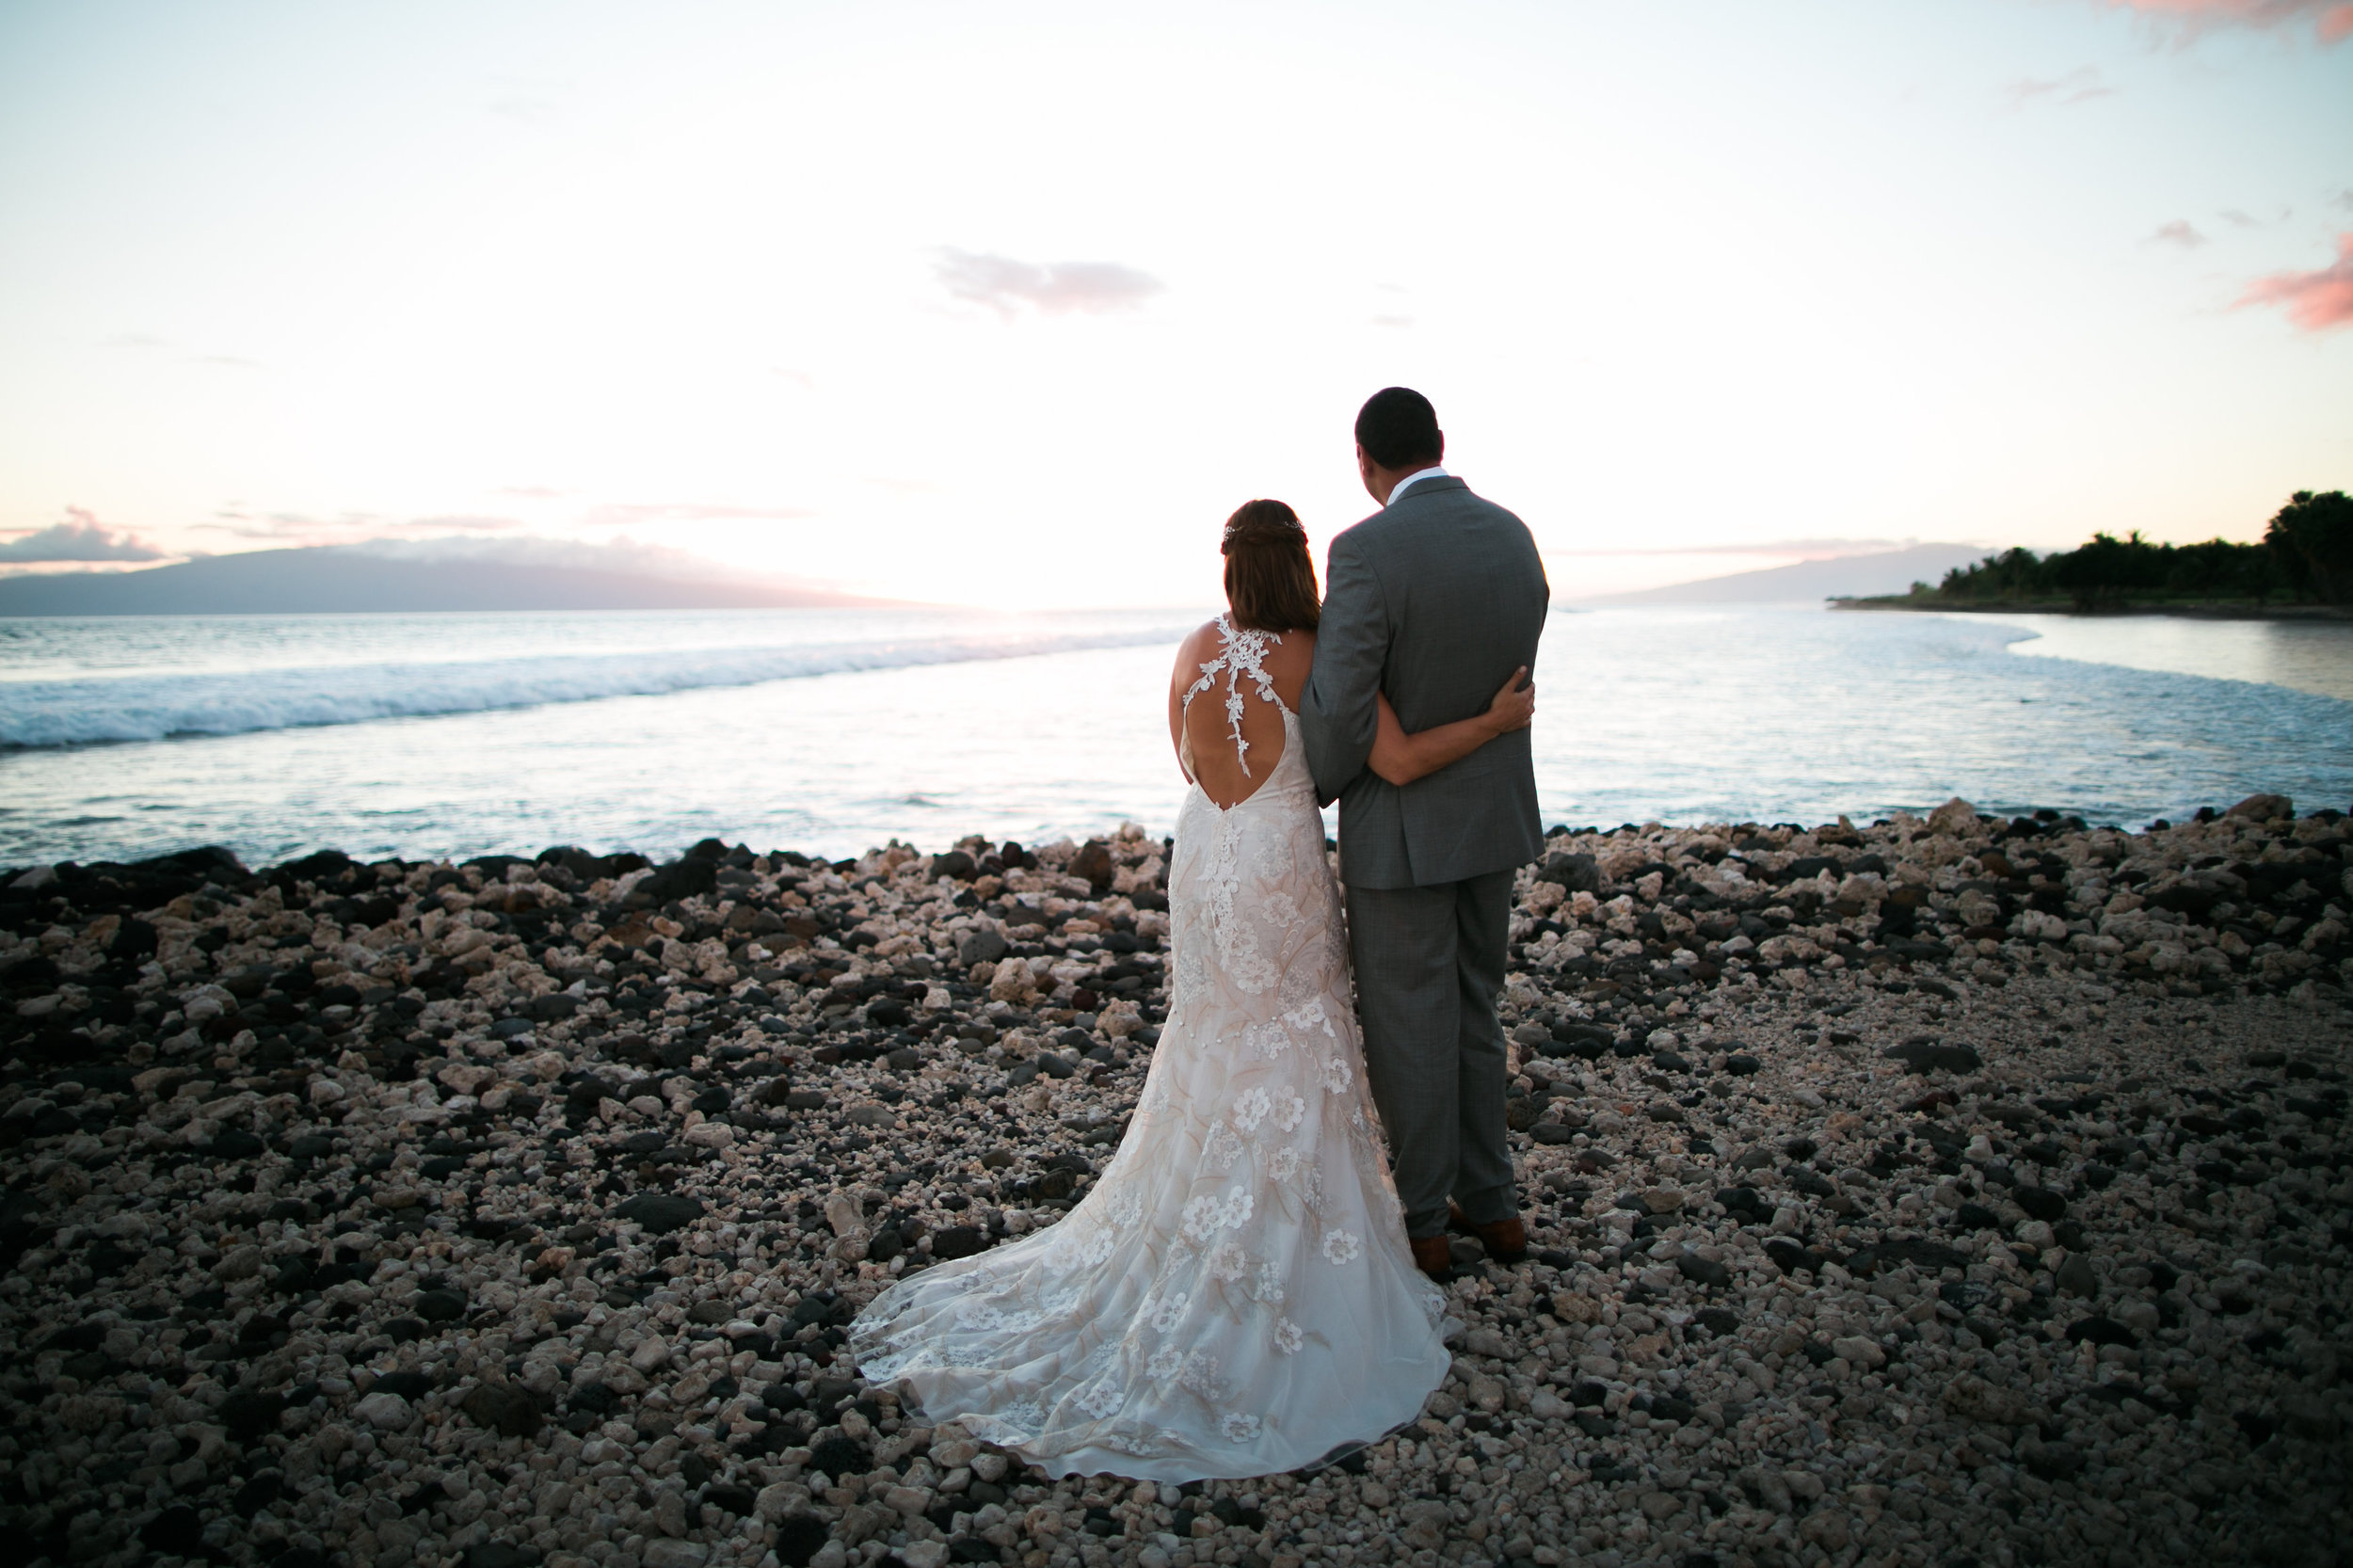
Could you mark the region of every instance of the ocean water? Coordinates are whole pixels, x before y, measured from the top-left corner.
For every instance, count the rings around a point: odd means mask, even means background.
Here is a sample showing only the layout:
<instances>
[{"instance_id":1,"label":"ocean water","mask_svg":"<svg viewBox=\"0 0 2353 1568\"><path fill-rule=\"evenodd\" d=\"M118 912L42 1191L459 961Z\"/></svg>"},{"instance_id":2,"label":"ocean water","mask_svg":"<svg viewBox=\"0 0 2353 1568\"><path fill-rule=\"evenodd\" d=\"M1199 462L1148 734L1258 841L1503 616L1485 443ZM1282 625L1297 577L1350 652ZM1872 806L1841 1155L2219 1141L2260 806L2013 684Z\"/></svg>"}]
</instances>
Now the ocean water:
<instances>
[{"instance_id":1,"label":"ocean water","mask_svg":"<svg viewBox=\"0 0 2353 1568\"><path fill-rule=\"evenodd\" d=\"M1185 791L1168 746L1164 699L1176 641L1206 614L1112 611L1015 616L950 610L0 620L0 866L129 858L220 842L256 865L328 845L364 856L529 853L557 842L666 854L705 836L840 856L897 840L935 850L969 832L1035 841L1137 823L1167 832ZM1535 761L1547 823L1818 821L1929 808L1955 794L2005 813L2044 808L2129 825L2273 790L2312 808L2353 808L2353 626L1837 612L1805 606L1652 606L1554 615L1540 656Z\"/></svg>"}]
</instances>

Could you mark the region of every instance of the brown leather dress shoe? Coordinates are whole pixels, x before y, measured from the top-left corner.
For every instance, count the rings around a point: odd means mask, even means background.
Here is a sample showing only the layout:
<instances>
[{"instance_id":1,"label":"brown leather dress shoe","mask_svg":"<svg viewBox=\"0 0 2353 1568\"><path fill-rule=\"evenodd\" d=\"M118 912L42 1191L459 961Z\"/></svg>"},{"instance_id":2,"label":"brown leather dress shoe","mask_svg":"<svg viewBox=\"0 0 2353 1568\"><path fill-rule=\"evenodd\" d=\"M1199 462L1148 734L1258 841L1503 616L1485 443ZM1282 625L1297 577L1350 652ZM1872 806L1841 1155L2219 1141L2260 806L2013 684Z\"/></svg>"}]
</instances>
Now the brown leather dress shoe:
<instances>
[{"instance_id":1,"label":"brown leather dress shoe","mask_svg":"<svg viewBox=\"0 0 2353 1568\"><path fill-rule=\"evenodd\" d=\"M1482 1244L1493 1261L1507 1265L1516 1264L1524 1259L1529 1249L1523 1222L1515 1215L1498 1222L1481 1224L1470 1222L1458 1205L1449 1199L1449 1222L1451 1226L1465 1234L1476 1237Z\"/></svg>"},{"instance_id":2,"label":"brown leather dress shoe","mask_svg":"<svg viewBox=\"0 0 2353 1568\"><path fill-rule=\"evenodd\" d=\"M1434 1279L1444 1280L1450 1276L1453 1271L1449 1236L1443 1234L1427 1238L1409 1238L1409 1244L1416 1266Z\"/></svg>"}]
</instances>

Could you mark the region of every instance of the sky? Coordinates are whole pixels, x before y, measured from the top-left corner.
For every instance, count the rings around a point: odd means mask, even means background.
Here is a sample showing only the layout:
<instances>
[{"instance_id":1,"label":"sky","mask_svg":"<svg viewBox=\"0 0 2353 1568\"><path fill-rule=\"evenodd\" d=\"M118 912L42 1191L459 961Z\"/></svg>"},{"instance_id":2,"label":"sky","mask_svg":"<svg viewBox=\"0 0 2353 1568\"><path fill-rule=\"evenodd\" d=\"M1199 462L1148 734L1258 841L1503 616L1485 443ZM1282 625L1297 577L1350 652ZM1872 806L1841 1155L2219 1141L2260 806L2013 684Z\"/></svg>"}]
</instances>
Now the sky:
<instances>
[{"instance_id":1,"label":"sky","mask_svg":"<svg viewBox=\"0 0 2353 1568\"><path fill-rule=\"evenodd\" d=\"M189 554L379 538L614 544L899 598L1024 607L1213 601L1222 520L1254 495L1289 500L1318 545L1371 509L1353 465L1353 410L1381 385L1413 385L1437 405L1452 468L1534 529L1559 596L1625 589L1923 539L2063 549L2098 529L2251 539L2292 490L2353 487L2353 5L2291 0L1807 0L1795 3L1052 4L144 4L0 0L0 569L128 569Z\"/></svg>"}]
</instances>

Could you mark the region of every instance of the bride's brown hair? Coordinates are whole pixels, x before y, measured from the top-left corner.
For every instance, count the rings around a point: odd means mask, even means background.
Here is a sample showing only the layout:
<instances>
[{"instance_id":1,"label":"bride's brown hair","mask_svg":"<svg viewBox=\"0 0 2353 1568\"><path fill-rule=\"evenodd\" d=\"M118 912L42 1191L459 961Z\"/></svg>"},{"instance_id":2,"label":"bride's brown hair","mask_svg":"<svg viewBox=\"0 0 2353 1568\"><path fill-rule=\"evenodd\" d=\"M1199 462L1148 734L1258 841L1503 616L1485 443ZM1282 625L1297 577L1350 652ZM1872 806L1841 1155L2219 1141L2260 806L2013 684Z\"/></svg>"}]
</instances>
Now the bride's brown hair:
<instances>
[{"instance_id":1,"label":"bride's brown hair","mask_svg":"<svg viewBox=\"0 0 2353 1568\"><path fill-rule=\"evenodd\" d=\"M1305 529L1290 506L1279 501L1260 499L1247 502L1227 520L1221 551L1225 557L1225 586L1234 620L1240 628L1277 632L1318 628L1321 606Z\"/></svg>"}]
</instances>

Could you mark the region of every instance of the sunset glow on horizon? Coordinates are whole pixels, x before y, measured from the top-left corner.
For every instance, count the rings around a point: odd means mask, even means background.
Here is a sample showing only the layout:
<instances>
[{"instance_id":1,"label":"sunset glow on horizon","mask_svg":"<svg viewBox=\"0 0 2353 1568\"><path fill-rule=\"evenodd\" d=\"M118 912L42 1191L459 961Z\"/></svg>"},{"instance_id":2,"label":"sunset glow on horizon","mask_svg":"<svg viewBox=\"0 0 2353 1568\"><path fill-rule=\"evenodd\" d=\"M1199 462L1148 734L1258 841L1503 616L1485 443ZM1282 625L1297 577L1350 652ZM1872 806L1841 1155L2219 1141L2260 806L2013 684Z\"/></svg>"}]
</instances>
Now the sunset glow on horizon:
<instances>
[{"instance_id":1,"label":"sunset glow on horizon","mask_svg":"<svg viewBox=\"0 0 2353 1568\"><path fill-rule=\"evenodd\" d=\"M631 543L891 598L1002 605L1201 603L1216 597L1218 525L1253 495L1290 500L1319 543L1365 514L1348 428L1367 392L1402 382L1437 403L1455 471L1533 526L1562 598L1924 540L2065 548L2095 530L2249 539L2292 490L2353 487L2353 6L2296 0L1982 0L1895 8L1854 1L1790 6L1198 6L1153 16L1080 6L6 6L0 21L0 569L127 569L189 553L439 536Z\"/></svg>"}]
</instances>

